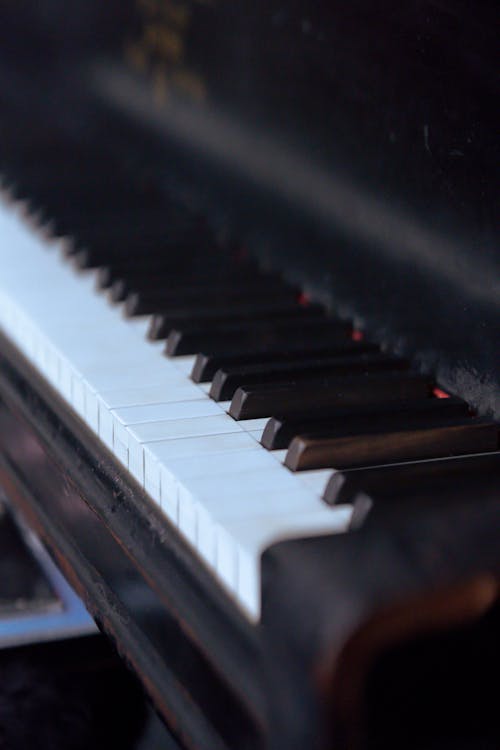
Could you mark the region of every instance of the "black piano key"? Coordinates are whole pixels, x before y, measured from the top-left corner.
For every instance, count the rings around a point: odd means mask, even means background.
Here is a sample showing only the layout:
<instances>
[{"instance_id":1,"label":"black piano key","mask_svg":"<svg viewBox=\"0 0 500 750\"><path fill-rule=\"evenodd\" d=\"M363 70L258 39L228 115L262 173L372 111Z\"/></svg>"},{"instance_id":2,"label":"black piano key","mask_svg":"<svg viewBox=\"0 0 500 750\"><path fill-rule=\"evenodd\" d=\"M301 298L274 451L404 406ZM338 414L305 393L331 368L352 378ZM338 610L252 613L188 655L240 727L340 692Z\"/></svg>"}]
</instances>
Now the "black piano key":
<instances>
[{"instance_id":1,"label":"black piano key","mask_svg":"<svg viewBox=\"0 0 500 750\"><path fill-rule=\"evenodd\" d=\"M209 330L186 333L172 331L167 340L166 353L171 356L194 354L201 351L217 352L225 354L261 352L288 349L304 348L313 342L326 346L347 338L350 331L349 324L339 320L331 319L317 321L309 318L291 321L284 321L274 325L273 321L254 322L236 326L214 332Z\"/></svg>"},{"instance_id":2,"label":"black piano key","mask_svg":"<svg viewBox=\"0 0 500 750\"><path fill-rule=\"evenodd\" d=\"M200 297L208 293L213 296L218 292L222 295L227 292L235 295L239 292L245 294L250 291L259 289L262 293L270 297L285 290L291 290L279 278L243 268L212 273L205 269L185 272L154 271L142 276L133 277L128 280L122 279L113 282L110 292L111 298L115 301L122 301L133 295L138 295L141 299L150 301L168 299L169 289L173 291L177 297L184 293L187 298L195 297L198 292Z\"/></svg>"},{"instance_id":3,"label":"black piano key","mask_svg":"<svg viewBox=\"0 0 500 750\"><path fill-rule=\"evenodd\" d=\"M393 373L370 374L314 379L304 383L272 384L258 385L238 388L232 400L229 412L234 419L244 419L270 417L275 413L282 414L302 413L305 409L394 401L424 398L431 395L431 382L421 375Z\"/></svg>"},{"instance_id":4,"label":"black piano key","mask_svg":"<svg viewBox=\"0 0 500 750\"><path fill-rule=\"evenodd\" d=\"M234 305L227 307L218 305L202 308L184 307L158 313L152 316L148 336L151 340L166 339L174 327L183 330L187 327L198 330L202 325L222 324L240 321L263 320L270 320L275 316L283 317L300 315L304 317L323 317L325 314L324 309L317 305L300 306L295 300L291 302L272 301L265 299L262 299L236 307Z\"/></svg>"},{"instance_id":5,"label":"black piano key","mask_svg":"<svg viewBox=\"0 0 500 750\"><path fill-rule=\"evenodd\" d=\"M283 286L283 282L276 277L262 274L256 268L246 264L230 264L228 260L223 258L217 258L215 263L204 263L201 269L199 261L183 267L179 264L176 268L174 263L150 263L146 260L141 268L128 272L123 272L116 274L108 281L111 275L100 274L101 288L104 288L102 278L110 288L110 295L114 301L121 301L130 293L135 292L153 291L157 293L172 287L173 283L180 286L194 285L203 287L234 283L238 284L242 283L249 284L253 281L256 285L262 282L264 287L271 289L273 285L277 286Z\"/></svg>"},{"instance_id":6,"label":"black piano key","mask_svg":"<svg viewBox=\"0 0 500 750\"><path fill-rule=\"evenodd\" d=\"M270 418L263 432L261 444L269 450L286 449L294 437L303 434L314 433L327 436L334 430L348 426L357 429L363 428L366 423L372 422L378 425L382 422L394 424L405 423L409 418L428 420L466 416L469 411L467 404L459 399L451 397L445 399L427 398L422 401L384 403L347 409L311 410L300 415L284 416L274 416Z\"/></svg>"},{"instance_id":7,"label":"black piano key","mask_svg":"<svg viewBox=\"0 0 500 750\"><path fill-rule=\"evenodd\" d=\"M441 423L415 425L410 418L407 425L393 426L386 424L377 429L373 424L368 424L354 434L347 434L341 428L337 436L323 436L315 434L303 435L294 438L289 447L285 460L285 466L294 471L328 468L335 468L339 469L364 466L460 455L474 451L483 452L496 450L498 446L497 427L492 423L474 417L464 420L445 420Z\"/></svg>"},{"instance_id":8,"label":"black piano key","mask_svg":"<svg viewBox=\"0 0 500 750\"><path fill-rule=\"evenodd\" d=\"M215 249L210 256L205 246L202 253L197 247L179 243L178 251L172 243L168 244L162 242L159 248L160 252L141 254L127 255L113 259L98 268L96 272L97 286L103 289L107 288L118 281L145 283L147 279L156 277L164 279L170 286L173 275L187 278L202 275L206 278L218 277L227 273L227 267L234 268L235 264L228 260L220 250Z\"/></svg>"},{"instance_id":9,"label":"black piano key","mask_svg":"<svg viewBox=\"0 0 500 750\"><path fill-rule=\"evenodd\" d=\"M294 308L283 315L278 312L274 314L255 314L251 317L239 318L237 306L229 318L218 320L201 320L182 323L172 327L167 338L166 354L175 356L196 353L201 345L209 347L213 345L218 346L221 341L230 346L232 339L237 336L241 337L240 341L244 338L250 342L256 340L260 337L260 341L268 340L270 336L286 335L292 329L298 338L304 329L313 329L316 333L328 320L328 328L331 329L331 319L326 318L325 313L314 315L307 314L297 303Z\"/></svg>"},{"instance_id":10,"label":"black piano key","mask_svg":"<svg viewBox=\"0 0 500 750\"><path fill-rule=\"evenodd\" d=\"M96 172L96 175L81 175L81 182L74 173L61 173L57 175L42 175L42 184L30 182L13 186L13 194L20 199L29 199L38 204L42 208L48 211L56 212L58 203L62 200L73 200L83 208L83 204L98 195L101 202L103 192L115 193L120 187L122 183L122 178L118 177L113 180L109 175Z\"/></svg>"},{"instance_id":11,"label":"black piano key","mask_svg":"<svg viewBox=\"0 0 500 750\"><path fill-rule=\"evenodd\" d=\"M107 190L111 193L120 187L121 179L112 177L106 172L101 170L94 164L95 174L80 169L81 183L78 178L78 167L75 163L72 170L56 169L49 171L41 170L34 165L34 171L16 166L3 171L7 176L7 180L14 196L20 199L43 200L53 197L57 200L61 194L67 196L83 197L87 194L100 189Z\"/></svg>"},{"instance_id":12,"label":"black piano key","mask_svg":"<svg viewBox=\"0 0 500 750\"><path fill-rule=\"evenodd\" d=\"M259 383L283 382L285 380L297 381L303 378L309 379L318 376L341 375L348 373L372 372L386 370L401 370L408 369L409 364L406 360L381 354L362 354L358 356L341 358L333 356L307 361L293 359L288 362L266 364L234 365L219 369L215 374L210 391L210 397L217 401L225 401L231 399L238 387Z\"/></svg>"},{"instance_id":13,"label":"black piano key","mask_svg":"<svg viewBox=\"0 0 500 750\"><path fill-rule=\"evenodd\" d=\"M455 509L464 507L464 503L471 503L482 506L486 503L493 501L497 504L500 497L500 452L490 453L491 461L486 461L484 456L468 456L463 459L451 459L428 461L393 467L399 471L394 476L394 487L388 487L369 494L363 489L357 491L351 496L352 512L349 528L356 529L367 523L386 523L387 519L402 514L428 513L431 508L442 508L451 503ZM406 480L402 480L403 470L408 473ZM432 469L428 472L427 465L432 465ZM392 467L382 467L386 470ZM457 467L451 468L452 463Z\"/></svg>"},{"instance_id":14,"label":"black piano key","mask_svg":"<svg viewBox=\"0 0 500 750\"><path fill-rule=\"evenodd\" d=\"M357 353L370 352L374 353L379 351L379 347L375 344L363 341L356 341L342 336L326 345L322 338L320 341L310 340L304 345L301 341L298 347L290 346L276 346L272 350L238 351L231 353L214 352L210 353L202 352L197 354L190 378L197 383L209 382L219 369L229 365L257 363L286 362L291 359L302 358L316 358L322 356L331 356L335 354L344 355Z\"/></svg>"},{"instance_id":15,"label":"black piano key","mask_svg":"<svg viewBox=\"0 0 500 750\"><path fill-rule=\"evenodd\" d=\"M69 212L63 212L41 202L37 202L46 222L51 228L54 235L59 236L69 235L78 237L82 244L100 247L112 257L113 250L104 246L105 237L110 243L128 240L140 229L143 238L154 236L156 238L163 236L156 218L156 227L154 216L155 210L146 207L142 209L134 209L124 206L123 208L117 207L112 210L103 207L101 211L87 211L80 216L73 217ZM130 222L124 220L124 216L128 214ZM97 226L102 232L97 234ZM163 224L163 234L165 231L165 224Z\"/></svg>"},{"instance_id":16,"label":"black piano key","mask_svg":"<svg viewBox=\"0 0 500 750\"><path fill-rule=\"evenodd\" d=\"M152 207L161 205L159 195L143 193L126 188L121 190L119 185L107 185L86 191L82 190L69 190L62 186L60 192L47 188L43 191L32 193L33 198L41 208L54 215L59 221L80 223L83 219L97 221L106 213L150 211ZM125 221L127 213L123 213L122 217Z\"/></svg>"},{"instance_id":17,"label":"black piano key","mask_svg":"<svg viewBox=\"0 0 500 750\"><path fill-rule=\"evenodd\" d=\"M189 220L170 220L168 216L164 216L157 226L147 227L143 225L129 227L129 232L134 242L142 236L146 244L146 253L141 248L139 252L122 254L115 242L108 244L114 238L110 235L102 242L100 236L93 237L91 233L86 232L87 247L91 250L98 249L102 267L106 267L108 279L108 284L116 278L132 278L136 275L147 273L151 269L174 273L194 274L201 279L210 280L212 273L224 273L231 274L237 267L246 267L253 271L259 269L255 262L242 262L233 256L230 249L218 244L208 231L195 229ZM127 247L127 236L122 239Z\"/></svg>"},{"instance_id":18,"label":"black piano key","mask_svg":"<svg viewBox=\"0 0 500 750\"><path fill-rule=\"evenodd\" d=\"M160 294L134 293L129 294L124 303L125 314L131 316L144 315L156 313L166 307L176 307L190 303L194 306L201 306L213 304L228 305L232 304L237 305L252 303L260 295L254 285L240 285L224 286L220 288L207 286L206 288L180 289L173 288L171 292L166 291ZM270 292L273 300L279 300L287 302L292 302L296 296L296 292L285 287L274 289ZM168 354L180 354L176 351L168 351ZM183 351L182 353L195 353Z\"/></svg>"},{"instance_id":19,"label":"black piano key","mask_svg":"<svg viewBox=\"0 0 500 750\"><path fill-rule=\"evenodd\" d=\"M119 302L124 301L127 297L135 292L139 292L140 288L144 288L144 284L137 285L139 284L124 278L120 278L114 280L110 286L109 291L109 297L114 302ZM166 285L166 280L162 280L164 289ZM148 279L151 281L151 271Z\"/></svg>"},{"instance_id":20,"label":"black piano key","mask_svg":"<svg viewBox=\"0 0 500 750\"><path fill-rule=\"evenodd\" d=\"M299 312L297 317L271 321L248 321L231 323L214 328L208 324L201 329L175 330L171 331L167 340L166 351L168 355L175 356L187 354L194 354L202 350L217 350L229 353L236 346L239 350L243 346L250 352L254 346L272 348L279 345L284 346L289 342L296 346L300 342L331 336L347 335L351 329L349 323L332 318L318 318L302 317Z\"/></svg>"},{"instance_id":21,"label":"black piano key","mask_svg":"<svg viewBox=\"0 0 500 750\"><path fill-rule=\"evenodd\" d=\"M107 215L94 223L86 221L83 225L73 225L56 229L56 233L67 234L75 238L74 247L65 252L78 267L97 267L123 261L131 256L151 262L153 257L184 257L188 263L195 252L204 252L208 258L212 253L219 252L213 240L204 233L195 231L187 220L173 221L164 212L155 210L143 211L125 221L120 212Z\"/></svg>"},{"instance_id":22,"label":"black piano key","mask_svg":"<svg viewBox=\"0 0 500 750\"><path fill-rule=\"evenodd\" d=\"M200 257L193 251L183 257L179 252L173 256L171 249L162 242L160 253L147 253L143 255L126 256L115 258L99 267L96 272L97 286L101 289L106 289L116 282L121 282L125 281L131 284L135 282L139 285L145 284L152 278L159 278L168 284L172 273L181 274L189 278L191 274L195 274L201 262ZM209 265L209 274L216 273L225 266L225 259L220 253L212 258ZM206 262L201 272L205 274ZM129 291L133 291L132 286Z\"/></svg>"},{"instance_id":23,"label":"black piano key","mask_svg":"<svg viewBox=\"0 0 500 750\"><path fill-rule=\"evenodd\" d=\"M168 254L172 243L188 245L190 249L194 243L188 243L169 235L167 241L164 227L156 232L154 227L144 225L135 227L127 232L119 230L110 232L107 238L103 227L102 236L97 239L88 236L86 231L80 231L77 227L66 230L54 230L49 221L48 225L52 233L58 236L70 236L73 241L72 245L65 249L65 254L77 268L96 268L126 257L131 254L135 254L146 259L157 255ZM114 220L119 221L118 217Z\"/></svg>"},{"instance_id":24,"label":"black piano key","mask_svg":"<svg viewBox=\"0 0 500 750\"><path fill-rule=\"evenodd\" d=\"M223 304L225 300L245 299L250 300L257 299L266 294L271 300L292 300L297 297L298 292L285 284L280 278L263 276L245 278L238 274L239 278L234 278L227 281L223 280L219 283L213 283L211 279L204 276L195 278L184 284L176 282L175 275L172 279L170 285L152 285L141 291L130 293L125 300L125 309L128 315L135 315L139 309L144 313L153 313L178 304L183 300L199 305L206 303L216 303Z\"/></svg>"},{"instance_id":25,"label":"black piano key","mask_svg":"<svg viewBox=\"0 0 500 750\"><path fill-rule=\"evenodd\" d=\"M79 142L65 139L61 132L54 136L53 130L46 132L40 138L40 130L31 128L29 132L24 134L24 138L20 139L17 131L15 139L9 141L9 149L4 155L23 181L30 181L36 178L43 184L43 178L47 179L50 175L68 173L78 179L78 168L82 167L87 173L94 172L98 174L108 170L109 166L114 164L109 157L109 153L102 143ZM1 139L4 144L6 135L4 132Z\"/></svg>"},{"instance_id":26,"label":"black piano key","mask_svg":"<svg viewBox=\"0 0 500 750\"><path fill-rule=\"evenodd\" d=\"M487 482L498 483L500 491L500 454L499 450L479 455L473 454L455 458L443 458L439 459L365 468L351 469L332 474L326 487L323 498L328 504L338 505L343 504L351 504L361 492L375 500L398 503L407 495L413 492L424 493L431 491L440 493L446 491L446 487L468 486L475 499L480 497L481 489Z\"/></svg>"},{"instance_id":27,"label":"black piano key","mask_svg":"<svg viewBox=\"0 0 500 750\"><path fill-rule=\"evenodd\" d=\"M172 263L168 253L163 253L160 255L154 254L149 257L146 255L135 255L113 258L108 261L103 261L102 265L95 270L97 288L103 289L107 288L116 280L133 277L135 274L139 274L147 272L151 273L157 271L161 273L164 269L167 273Z\"/></svg>"},{"instance_id":28,"label":"black piano key","mask_svg":"<svg viewBox=\"0 0 500 750\"><path fill-rule=\"evenodd\" d=\"M73 246L67 249L65 253L77 268L98 268L120 262L133 254L145 262L152 264L158 260L158 264L165 258L164 267L168 267L166 259L170 259L171 266L175 267L171 259L180 256L183 249L188 259L192 257L195 247L203 243L199 240L186 239L181 233L166 233L164 225L159 232L153 226L136 227L123 235L116 233L108 238L104 236L97 239L87 238L84 233L71 234L75 239ZM203 245L207 255L218 250L207 242Z\"/></svg>"}]
</instances>

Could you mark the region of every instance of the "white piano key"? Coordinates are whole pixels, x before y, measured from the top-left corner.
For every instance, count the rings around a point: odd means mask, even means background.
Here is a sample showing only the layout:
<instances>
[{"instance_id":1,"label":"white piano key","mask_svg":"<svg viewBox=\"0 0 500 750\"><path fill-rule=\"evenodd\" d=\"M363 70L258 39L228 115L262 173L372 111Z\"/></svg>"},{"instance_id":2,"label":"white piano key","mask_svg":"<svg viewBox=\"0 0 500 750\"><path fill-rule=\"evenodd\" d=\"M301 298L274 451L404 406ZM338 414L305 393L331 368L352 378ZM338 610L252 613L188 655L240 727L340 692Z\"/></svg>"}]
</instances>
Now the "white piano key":
<instances>
[{"instance_id":1,"label":"white piano key","mask_svg":"<svg viewBox=\"0 0 500 750\"><path fill-rule=\"evenodd\" d=\"M332 474L336 470L332 469L320 469L316 470L308 470L295 473L298 480L314 491L317 495L321 497Z\"/></svg>"},{"instance_id":2,"label":"white piano key","mask_svg":"<svg viewBox=\"0 0 500 750\"><path fill-rule=\"evenodd\" d=\"M124 444L119 441L115 441L113 446L113 450L114 454L127 469L128 467L128 448Z\"/></svg>"},{"instance_id":3,"label":"white piano key","mask_svg":"<svg viewBox=\"0 0 500 750\"><path fill-rule=\"evenodd\" d=\"M230 589L237 591L239 600L249 617L255 621L259 620L261 603L260 590L260 576L261 572L260 559L263 551L276 541L337 533L341 533L347 530L351 515L351 508L343 506L333 509L323 509L310 512L289 514L235 522L229 521L219 525L217 539L217 570L221 578Z\"/></svg>"},{"instance_id":4,"label":"white piano key","mask_svg":"<svg viewBox=\"0 0 500 750\"><path fill-rule=\"evenodd\" d=\"M187 376L189 376L195 363L196 357L191 355L186 355L173 358L168 358L176 368ZM162 346L164 347L164 342L162 342Z\"/></svg>"},{"instance_id":5,"label":"white piano key","mask_svg":"<svg viewBox=\"0 0 500 750\"><path fill-rule=\"evenodd\" d=\"M54 342L74 364L97 389L104 390L112 388L115 381L111 381L111 385L106 385L106 375L110 372L117 375L117 381L120 382L120 374L134 373L138 375L144 378L159 377L169 371L169 365L159 356L150 356L141 360L137 360L136 342L131 343L129 339L119 340L113 335L106 336L102 335L94 342L85 340L85 346L82 345L83 336L79 341L69 345L59 338L54 337Z\"/></svg>"},{"instance_id":6,"label":"white piano key","mask_svg":"<svg viewBox=\"0 0 500 750\"><path fill-rule=\"evenodd\" d=\"M74 373L73 369L69 361L63 356L59 356L59 375L58 384L61 395L71 404L72 392L72 381Z\"/></svg>"},{"instance_id":7,"label":"white piano key","mask_svg":"<svg viewBox=\"0 0 500 750\"><path fill-rule=\"evenodd\" d=\"M59 356L57 351L48 340L46 342L44 350L43 372L52 385L57 386L59 379Z\"/></svg>"},{"instance_id":8,"label":"white piano key","mask_svg":"<svg viewBox=\"0 0 500 750\"><path fill-rule=\"evenodd\" d=\"M104 393L115 388L118 389L139 388L151 385L158 385L164 382L166 373L163 368L160 361L154 366L150 366L145 368L135 367L120 368L119 363L100 368L100 371L89 372L88 368L85 369L86 378L89 383L89 387L93 390L100 393Z\"/></svg>"},{"instance_id":9,"label":"white piano key","mask_svg":"<svg viewBox=\"0 0 500 750\"><path fill-rule=\"evenodd\" d=\"M123 425L131 425L144 422L161 421L172 419L191 418L220 415L222 412L216 403L206 398L201 397L197 400L173 402L167 402L156 404L149 404L113 409L112 412L115 419Z\"/></svg>"},{"instance_id":10,"label":"white piano key","mask_svg":"<svg viewBox=\"0 0 500 750\"><path fill-rule=\"evenodd\" d=\"M297 486L292 475L277 464L269 466L261 471L255 471L255 467L249 468L252 461L243 461L240 455L238 462L233 462L233 456L219 457L213 462L215 474L211 476L200 467L200 462L192 462L193 466L189 469L191 476L186 476L187 472L179 469L179 462L164 466L162 474L162 496L169 497L176 494L179 514L184 507L190 515L201 505L209 510L224 498L227 502L240 503L265 492L269 499L275 494L295 491ZM258 456L263 454L256 445L257 452L252 454L254 464L259 461ZM196 544L196 540L190 539L191 543Z\"/></svg>"},{"instance_id":11,"label":"white piano key","mask_svg":"<svg viewBox=\"0 0 500 750\"><path fill-rule=\"evenodd\" d=\"M273 516L281 512L308 512L324 508L324 505L313 492L309 491L305 488L280 489L271 493L263 492L248 491L240 487L233 497L224 496L209 498L204 498L197 504L200 509L200 513L208 514L214 523L226 520L243 520L254 517Z\"/></svg>"},{"instance_id":12,"label":"white piano key","mask_svg":"<svg viewBox=\"0 0 500 750\"><path fill-rule=\"evenodd\" d=\"M162 491L169 494L179 493L179 508L183 502L192 503L191 493L185 491L185 481L197 477L210 478L233 474L243 475L247 472L252 472L266 466L265 460L268 456L263 456L254 441L248 439L248 443L242 451L241 442L237 442L237 450L230 449L225 452L198 454L182 458L169 459L168 462L161 460L156 443L147 444L144 451L144 465L145 477L156 469L158 463L165 467L162 475ZM244 433L237 433L234 437L246 437Z\"/></svg>"},{"instance_id":13,"label":"white piano key","mask_svg":"<svg viewBox=\"0 0 500 750\"><path fill-rule=\"evenodd\" d=\"M166 401L166 395L174 385L180 387L183 383L181 376L176 373L161 373L159 377L151 378L157 382L149 384L142 380L140 384L120 386L117 382L116 388L98 392L89 386L86 397L86 420L97 432L99 423L99 410L105 410L109 411L114 408L162 402ZM186 397L190 395L186 390L182 393L178 390L177 395ZM112 374L109 381L113 381Z\"/></svg>"},{"instance_id":14,"label":"white piano key","mask_svg":"<svg viewBox=\"0 0 500 750\"><path fill-rule=\"evenodd\" d=\"M150 453L154 453L158 461L168 466L173 460L191 457L201 458L218 454L226 456L234 451L249 450L256 451L258 447L252 439L244 432L208 436L186 437L156 442L150 445Z\"/></svg>"},{"instance_id":15,"label":"white piano key","mask_svg":"<svg viewBox=\"0 0 500 750\"><path fill-rule=\"evenodd\" d=\"M128 444L130 440L130 434L126 428L132 425L147 422L175 420L181 418L194 418L221 414L213 402L201 398L196 400L154 404L147 404L110 410L100 407L99 416L99 422L102 438L107 444L112 446L115 433L119 439Z\"/></svg>"},{"instance_id":16,"label":"white piano key","mask_svg":"<svg viewBox=\"0 0 500 750\"><path fill-rule=\"evenodd\" d=\"M154 448L160 460L166 463L174 459L187 457L194 455L202 459L213 454L232 454L234 450L238 454L236 461L240 460L240 451L242 452L241 457L247 457L247 451L256 451L261 454L260 448L246 432L228 432L219 434L203 435L192 437L185 437L173 440L159 441L154 443Z\"/></svg>"},{"instance_id":17,"label":"white piano key","mask_svg":"<svg viewBox=\"0 0 500 750\"><path fill-rule=\"evenodd\" d=\"M105 445L111 450L113 450L114 426L114 417L113 412L102 405L98 399L98 414L99 436Z\"/></svg>"},{"instance_id":18,"label":"white piano key","mask_svg":"<svg viewBox=\"0 0 500 750\"><path fill-rule=\"evenodd\" d=\"M127 328L134 332L140 340L146 339L149 327L150 321L150 316L138 316L136 317L127 319L126 326L127 324ZM98 296L101 297L102 292L98 289L97 292ZM95 286L95 273L92 282Z\"/></svg>"},{"instance_id":19,"label":"white piano key","mask_svg":"<svg viewBox=\"0 0 500 750\"><path fill-rule=\"evenodd\" d=\"M181 498L188 496L207 505L219 499L237 500L239 496L253 495L252 496L262 495L269 498L281 492L291 492L303 486L298 484L293 474L274 461L273 465L259 472L252 471L241 476L237 472L233 474L227 474L221 483L220 476L185 477L177 492Z\"/></svg>"},{"instance_id":20,"label":"white piano key","mask_svg":"<svg viewBox=\"0 0 500 750\"><path fill-rule=\"evenodd\" d=\"M182 438L223 435L230 433L234 434L238 432L231 419L232 424L228 423L226 415L219 416L145 423L125 427L120 425L120 435L129 448L129 468L139 483L144 484L144 448L146 443L152 453L154 453L156 445L164 441L170 441Z\"/></svg>"},{"instance_id":21,"label":"white piano key","mask_svg":"<svg viewBox=\"0 0 500 750\"><path fill-rule=\"evenodd\" d=\"M231 591L238 591L238 548L233 536L231 530L227 531L224 527L213 527L215 553L214 551L214 565L218 575L227 588ZM258 592L254 591L255 599L257 596Z\"/></svg>"},{"instance_id":22,"label":"white piano key","mask_svg":"<svg viewBox=\"0 0 500 750\"><path fill-rule=\"evenodd\" d=\"M267 452L262 451L250 438L246 450L231 452L230 457L223 454L211 455L199 455L193 458L175 459L168 464L180 481L202 476L207 478L235 474L244 475L248 473L257 473L274 467L281 469ZM240 437L245 437L243 432Z\"/></svg>"},{"instance_id":23,"label":"white piano key","mask_svg":"<svg viewBox=\"0 0 500 750\"><path fill-rule=\"evenodd\" d=\"M286 457L287 452L286 448L282 450L278 450L270 451L270 453L279 463L283 463Z\"/></svg>"},{"instance_id":24,"label":"white piano key","mask_svg":"<svg viewBox=\"0 0 500 750\"><path fill-rule=\"evenodd\" d=\"M179 521L179 504L178 493L169 491L170 479L170 475L166 467L160 464L158 473L160 485L160 505L163 511L173 523L173 524L177 526Z\"/></svg>"},{"instance_id":25,"label":"white piano key","mask_svg":"<svg viewBox=\"0 0 500 750\"><path fill-rule=\"evenodd\" d=\"M163 398L153 401L136 404L134 406L138 408L145 406L151 407L149 413L159 416L162 412L163 405L175 404L179 403L184 404L189 401L200 402L200 393L191 393L188 389L189 384L176 385L163 389ZM119 434L121 440L128 442L130 433L127 431L131 423L122 420L122 409L129 408L123 405L116 408L110 407L114 414L119 410L120 414L115 420L115 434ZM168 421L168 416L169 410L164 410L164 419L145 419L144 423L149 424L153 424L157 421ZM186 417L189 417L189 413L186 409ZM197 414L198 407L194 410ZM135 420L135 417L131 416L130 418ZM140 424L134 421L132 424ZM202 410L206 411L205 406ZM207 403L203 400L202 403ZM123 418L126 419L127 415Z\"/></svg>"},{"instance_id":26,"label":"white piano key","mask_svg":"<svg viewBox=\"0 0 500 750\"><path fill-rule=\"evenodd\" d=\"M86 395L85 412L85 419L87 423L95 433L99 434L99 405L100 397L97 392L89 390Z\"/></svg>"},{"instance_id":27,"label":"white piano key","mask_svg":"<svg viewBox=\"0 0 500 750\"><path fill-rule=\"evenodd\" d=\"M258 443L260 443L261 438L262 434L262 430L258 429L260 430L250 430L246 431L248 435L249 435Z\"/></svg>"},{"instance_id":28,"label":"white piano key","mask_svg":"<svg viewBox=\"0 0 500 750\"><path fill-rule=\"evenodd\" d=\"M178 529L189 542L196 548L197 528L197 523L196 509L194 505L190 503L181 503L177 502L177 521Z\"/></svg>"},{"instance_id":29,"label":"white piano key","mask_svg":"<svg viewBox=\"0 0 500 750\"><path fill-rule=\"evenodd\" d=\"M157 470L152 471L145 475L144 488L149 495L161 506L160 475L160 468L158 465Z\"/></svg>"},{"instance_id":30,"label":"white piano key","mask_svg":"<svg viewBox=\"0 0 500 750\"><path fill-rule=\"evenodd\" d=\"M261 435L270 418L266 417L264 418L249 419L243 420L238 420L238 424L245 430L254 432L259 431Z\"/></svg>"},{"instance_id":31,"label":"white piano key","mask_svg":"<svg viewBox=\"0 0 500 750\"><path fill-rule=\"evenodd\" d=\"M212 564L216 564L216 545L218 524L228 521L245 521L249 519L262 518L279 514L307 513L320 509L322 505L313 493L304 488L283 490L270 493L250 491L235 486L233 495L228 495L209 498L203 497L194 503L196 514L196 546L206 560Z\"/></svg>"},{"instance_id":32,"label":"white piano key","mask_svg":"<svg viewBox=\"0 0 500 750\"><path fill-rule=\"evenodd\" d=\"M182 377L176 373L173 375L167 372L158 383L149 384L133 387L116 388L105 390L100 392L100 397L103 403L110 409L132 406L136 406L148 404L160 403L171 400L165 397L170 396L171 389L175 389L175 395L177 396L181 387L189 386ZM183 398L179 400L189 400L189 398ZM198 392L196 397L201 398Z\"/></svg>"},{"instance_id":33,"label":"white piano key","mask_svg":"<svg viewBox=\"0 0 500 750\"><path fill-rule=\"evenodd\" d=\"M71 402L73 407L78 414L83 417L85 416L85 402L86 382L80 377L73 377L71 384Z\"/></svg>"},{"instance_id":34,"label":"white piano key","mask_svg":"<svg viewBox=\"0 0 500 750\"><path fill-rule=\"evenodd\" d=\"M163 440L229 433L241 432L237 422L225 414L219 414L212 416L206 416L195 418L187 418L146 422L129 425L125 428L130 434L131 439L139 443L153 442Z\"/></svg>"}]
</instances>

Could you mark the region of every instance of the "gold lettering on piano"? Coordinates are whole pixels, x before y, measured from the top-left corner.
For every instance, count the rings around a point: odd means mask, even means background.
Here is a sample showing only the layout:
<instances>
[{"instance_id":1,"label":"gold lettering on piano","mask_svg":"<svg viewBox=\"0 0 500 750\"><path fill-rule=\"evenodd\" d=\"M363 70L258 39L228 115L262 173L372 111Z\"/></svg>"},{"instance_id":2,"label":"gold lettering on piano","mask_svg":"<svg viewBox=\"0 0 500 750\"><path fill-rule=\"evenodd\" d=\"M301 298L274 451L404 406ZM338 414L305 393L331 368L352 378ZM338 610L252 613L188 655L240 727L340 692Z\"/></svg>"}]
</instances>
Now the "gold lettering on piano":
<instances>
[{"instance_id":1,"label":"gold lettering on piano","mask_svg":"<svg viewBox=\"0 0 500 750\"><path fill-rule=\"evenodd\" d=\"M195 6L212 4L203 0L136 0L140 23L140 29L136 37L125 46L125 57L129 65L138 72L147 75L151 82L155 99L159 103L163 103L167 100L170 90L175 90L199 102L206 98L206 87L200 75L190 67L186 59L186 44L190 28L190 23Z\"/></svg>"}]
</instances>

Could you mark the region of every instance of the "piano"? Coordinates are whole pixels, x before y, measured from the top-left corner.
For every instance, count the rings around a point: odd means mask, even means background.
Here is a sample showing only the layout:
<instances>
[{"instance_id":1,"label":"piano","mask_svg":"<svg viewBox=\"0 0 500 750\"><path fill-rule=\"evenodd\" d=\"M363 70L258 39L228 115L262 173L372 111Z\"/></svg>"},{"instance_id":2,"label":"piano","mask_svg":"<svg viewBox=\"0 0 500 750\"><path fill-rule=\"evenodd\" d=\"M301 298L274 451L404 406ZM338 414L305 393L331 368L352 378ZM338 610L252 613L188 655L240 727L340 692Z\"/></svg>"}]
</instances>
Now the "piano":
<instances>
[{"instance_id":1,"label":"piano","mask_svg":"<svg viewBox=\"0 0 500 750\"><path fill-rule=\"evenodd\" d=\"M498 674L500 483L499 269L496 224L498 143L495 139L495 7L448 1L412 3L239 2L191 0L76 1L3 5L0 15L0 478L26 522L35 530L127 665L138 675L156 710L182 747L190 750L428 748L497 748L500 737L495 685Z\"/></svg>"}]
</instances>

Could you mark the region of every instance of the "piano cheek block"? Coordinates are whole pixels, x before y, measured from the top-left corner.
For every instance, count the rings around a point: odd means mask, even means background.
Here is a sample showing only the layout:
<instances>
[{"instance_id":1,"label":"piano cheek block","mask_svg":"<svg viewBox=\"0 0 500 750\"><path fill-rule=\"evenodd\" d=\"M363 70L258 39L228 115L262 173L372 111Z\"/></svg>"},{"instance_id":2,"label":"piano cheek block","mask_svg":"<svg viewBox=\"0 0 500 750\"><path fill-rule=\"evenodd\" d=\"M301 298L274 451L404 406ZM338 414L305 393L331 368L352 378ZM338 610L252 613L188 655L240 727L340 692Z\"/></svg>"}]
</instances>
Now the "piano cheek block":
<instances>
[{"instance_id":1,"label":"piano cheek block","mask_svg":"<svg viewBox=\"0 0 500 750\"><path fill-rule=\"evenodd\" d=\"M499 665L497 638L500 621L498 559L494 532L487 539L481 531L481 516L485 511L490 522L498 529L500 510L492 503L480 510L471 505L452 516L447 509L400 519L395 523L363 528L349 534L281 542L268 549L262 557L262 624L269 695L286 679L286 698L271 709L273 735L286 736L290 750L317 746L313 727L322 726L322 746L342 750L364 750L368 747L400 748L408 746L410 737L417 747L427 747L434 736L443 737L442 747L454 747L454 738L472 737L472 746L498 747L498 714L492 685L496 682ZM293 630L284 624L294 622Z\"/></svg>"}]
</instances>

